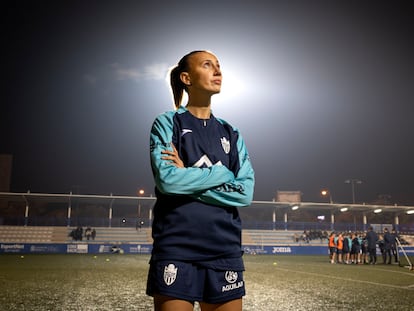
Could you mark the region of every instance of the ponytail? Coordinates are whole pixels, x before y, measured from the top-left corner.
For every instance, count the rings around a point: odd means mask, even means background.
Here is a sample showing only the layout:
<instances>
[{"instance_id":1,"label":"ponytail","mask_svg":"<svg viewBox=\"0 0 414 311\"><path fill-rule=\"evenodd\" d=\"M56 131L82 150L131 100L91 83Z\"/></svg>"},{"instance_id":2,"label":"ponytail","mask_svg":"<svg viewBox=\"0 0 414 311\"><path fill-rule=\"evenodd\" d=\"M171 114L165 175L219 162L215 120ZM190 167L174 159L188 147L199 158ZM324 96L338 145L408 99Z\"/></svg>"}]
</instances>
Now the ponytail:
<instances>
[{"instance_id":1,"label":"ponytail","mask_svg":"<svg viewBox=\"0 0 414 311\"><path fill-rule=\"evenodd\" d=\"M182 71L180 70L179 65L177 65L171 70L170 75L170 83L173 95L174 104L176 109L180 107L183 95L183 90L184 92L185 87L184 83L180 80L180 75Z\"/></svg>"},{"instance_id":2,"label":"ponytail","mask_svg":"<svg viewBox=\"0 0 414 311\"><path fill-rule=\"evenodd\" d=\"M180 106L182 101L184 89L188 93L187 87L181 80L180 76L182 72L188 72L189 68L189 57L195 53L206 52L202 50L197 50L189 53L184 56L179 62L170 72L170 83L173 95L174 105L177 110Z\"/></svg>"}]
</instances>

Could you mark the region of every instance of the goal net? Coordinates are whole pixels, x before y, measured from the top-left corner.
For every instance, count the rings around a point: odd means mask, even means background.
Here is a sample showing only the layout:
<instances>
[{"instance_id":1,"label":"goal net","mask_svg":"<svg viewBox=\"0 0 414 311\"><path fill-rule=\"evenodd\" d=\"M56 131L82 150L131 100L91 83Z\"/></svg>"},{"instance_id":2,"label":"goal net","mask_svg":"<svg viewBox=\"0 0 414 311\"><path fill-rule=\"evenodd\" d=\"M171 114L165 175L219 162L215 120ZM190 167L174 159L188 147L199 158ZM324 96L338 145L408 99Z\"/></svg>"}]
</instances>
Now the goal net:
<instances>
[{"instance_id":1,"label":"goal net","mask_svg":"<svg viewBox=\"0 0 414 311\"><path fill-rule=\"evenodd\" d=\"M408 268L409 270L413 270L413 266L412 261L413 263L413 258L407 254L399 239L397 238L396 237L397 247L397 253L399 265L402 267Z\"/></svg>"}]
</instances>

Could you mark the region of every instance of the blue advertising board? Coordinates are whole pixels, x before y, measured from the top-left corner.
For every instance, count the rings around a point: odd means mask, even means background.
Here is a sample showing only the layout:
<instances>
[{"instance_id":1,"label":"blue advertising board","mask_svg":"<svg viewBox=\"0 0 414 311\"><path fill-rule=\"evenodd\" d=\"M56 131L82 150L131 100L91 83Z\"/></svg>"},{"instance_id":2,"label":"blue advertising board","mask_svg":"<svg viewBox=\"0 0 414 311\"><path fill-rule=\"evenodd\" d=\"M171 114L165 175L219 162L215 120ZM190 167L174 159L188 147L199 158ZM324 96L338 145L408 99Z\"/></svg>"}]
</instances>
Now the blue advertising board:
<instances>
[{"instance_id":1,"label":"blue advertising board","mask_svg":"<svg viewBox=\"0 0 414 311\"><path fill-rule=\"evenodd\" d=\"M80 243L55 244L51 243L0 243L0 254L8 253L25 254L42 254L101 254L119 253L124 254L150 254L152 249L152 244L121 244L99 243ZM262 254L269 255L328 255L328 248L325 246L288 246L284 245L266 246L261 247L256 245L243 245L243 250L245 254L253 254L258 255ZM414 246L405 246L404 249L408 256L414 256Z\"/></svg>"},{"instance_id":2,"label":"blue advertising board","mask_svg":"<svg viewBox=\"0 0 414 311\"><path fill-rule=\"evenodd\" d=\"M150 254L152 249L152 244L98 244L78 243L59 244L23 243L0 243L0 254L5 253L28 254L33 253L54 254L103 254L115 253L136 254Z\"/></svg>"}]
</instances>

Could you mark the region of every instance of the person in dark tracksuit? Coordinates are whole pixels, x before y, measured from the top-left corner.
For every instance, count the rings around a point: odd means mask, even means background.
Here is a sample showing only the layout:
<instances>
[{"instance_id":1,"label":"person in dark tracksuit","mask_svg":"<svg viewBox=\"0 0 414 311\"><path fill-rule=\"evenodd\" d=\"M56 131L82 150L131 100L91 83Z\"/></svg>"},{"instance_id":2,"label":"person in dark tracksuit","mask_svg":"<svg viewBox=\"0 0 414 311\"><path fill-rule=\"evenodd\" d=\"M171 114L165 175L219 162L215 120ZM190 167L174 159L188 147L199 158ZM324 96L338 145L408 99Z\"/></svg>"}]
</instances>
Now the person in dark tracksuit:
<instances>
[{"instance_id":1,"label":"person in dark tracksuit","mask_svg":"<svg viewBox=\"0 0 414 311\"><path fill-rule=\"evenodd\" d=\"M376 251L376 247L378 240L378 236L374 230L373 232L373 228L374 227L370 226L367 231L366 236L367 245L369 256L369 264L376 264L377 260Z\"/></svg>"},{"instance_id":2,"label":"person in dark tracksuit","mask_svg":"<svg viewBox=\"0 0 414 311\"><path fill-rule=\"evenodd\" d=\"M394 257L395 261L395 263L399 263L399 259L397 246L397 242L398 236L395 229L393 228L391 232L391 252Z\"/></svg>"},{"instance_id":3,"label":"person in dark tracksuit","mask_svg":"<svg viewBox=\"0 0 414 311\"><path fill-rule=\"evenodd\" d=\"M238 129L214 115L211 110L211 96L220 92L222 77L219 61L213 53L206 51L194 51L184 56L170 72L171 84L176 110L167 112L158 116L152 125L150 137L150 147L151 165L156 187L156 200L152 228L153 246L147 283L147 294L154 297L154 306L156 311L178 310L182 311L193 310L194 302L199 302L202 310L242 311L242 298L245 294L241 240L241 221L238 208L250 205L253 197L254 173L244 141ZM186 106L181 105L184 90L189 97Z\"/></svg>"},{"instance_id":4,"label":"person in dark tracksuit","mask_svg":"<svg viewBox=\"0 0 414 311\"><path fill-rule=\"evenodd\" d=\"M391 264L391 246L393 238L393 237L389 231L388 228L384 228L384 237L383 235L384 246L383 263L386 264ZM395 242L395 237L394 240Z\"/></svg>"}]
</instances>

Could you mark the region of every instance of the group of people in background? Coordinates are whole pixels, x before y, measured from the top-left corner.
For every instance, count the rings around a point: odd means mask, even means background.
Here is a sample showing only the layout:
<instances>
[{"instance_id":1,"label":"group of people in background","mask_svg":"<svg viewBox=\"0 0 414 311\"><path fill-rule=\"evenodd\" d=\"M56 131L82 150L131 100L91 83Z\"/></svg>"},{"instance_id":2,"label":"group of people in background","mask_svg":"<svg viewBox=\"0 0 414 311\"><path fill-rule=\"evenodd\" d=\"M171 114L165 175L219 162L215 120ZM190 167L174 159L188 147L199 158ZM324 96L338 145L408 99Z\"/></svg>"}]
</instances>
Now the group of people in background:
<instances>
[{"instance_id":1,"label":"group of people in background","mask_svg":"<svg viewBox=\"0 0 414 311\"><path fill-rule=\"evenodd\" d=\"M321 242L328 238L328 232L326 231L318 230L314 230L310 229L312 230L304 230L302 234L300 235L296 233L295 233L293 237L294 241L299 243L300 242L310 243L311 240L314 240L319 239Z\"/></svg>"},{"instance_id":2,"label":"group of people in background","mask_svg":"<svg viewBox=\"0 0 414 311\"><path fill-rule=\"evenodd\" d=\"M75 241L82 241L84 236L88 241L90 240L94 240L96 236L96 230L88 226L85 230L85 232L81 226L78 226L78 227L72 230L69 235Z\"/></svg>"},{"instance_id":3,"label":"group of people in background","mask_svg":"<svg viewBox=\"0 0 414 311\"><path fill-rule=\"evenodd\" d=\"M328 239L329 255L331 263L350 264L377 264L377 246L382 254L382 264L392 264L393 258L395 263L399 262L397 246L398 235L393 228L390 233L389 228L384 228L383 233L379 234L376 233L371 225L366 232L331 232Z\"/></svg>"}]
</instances>

